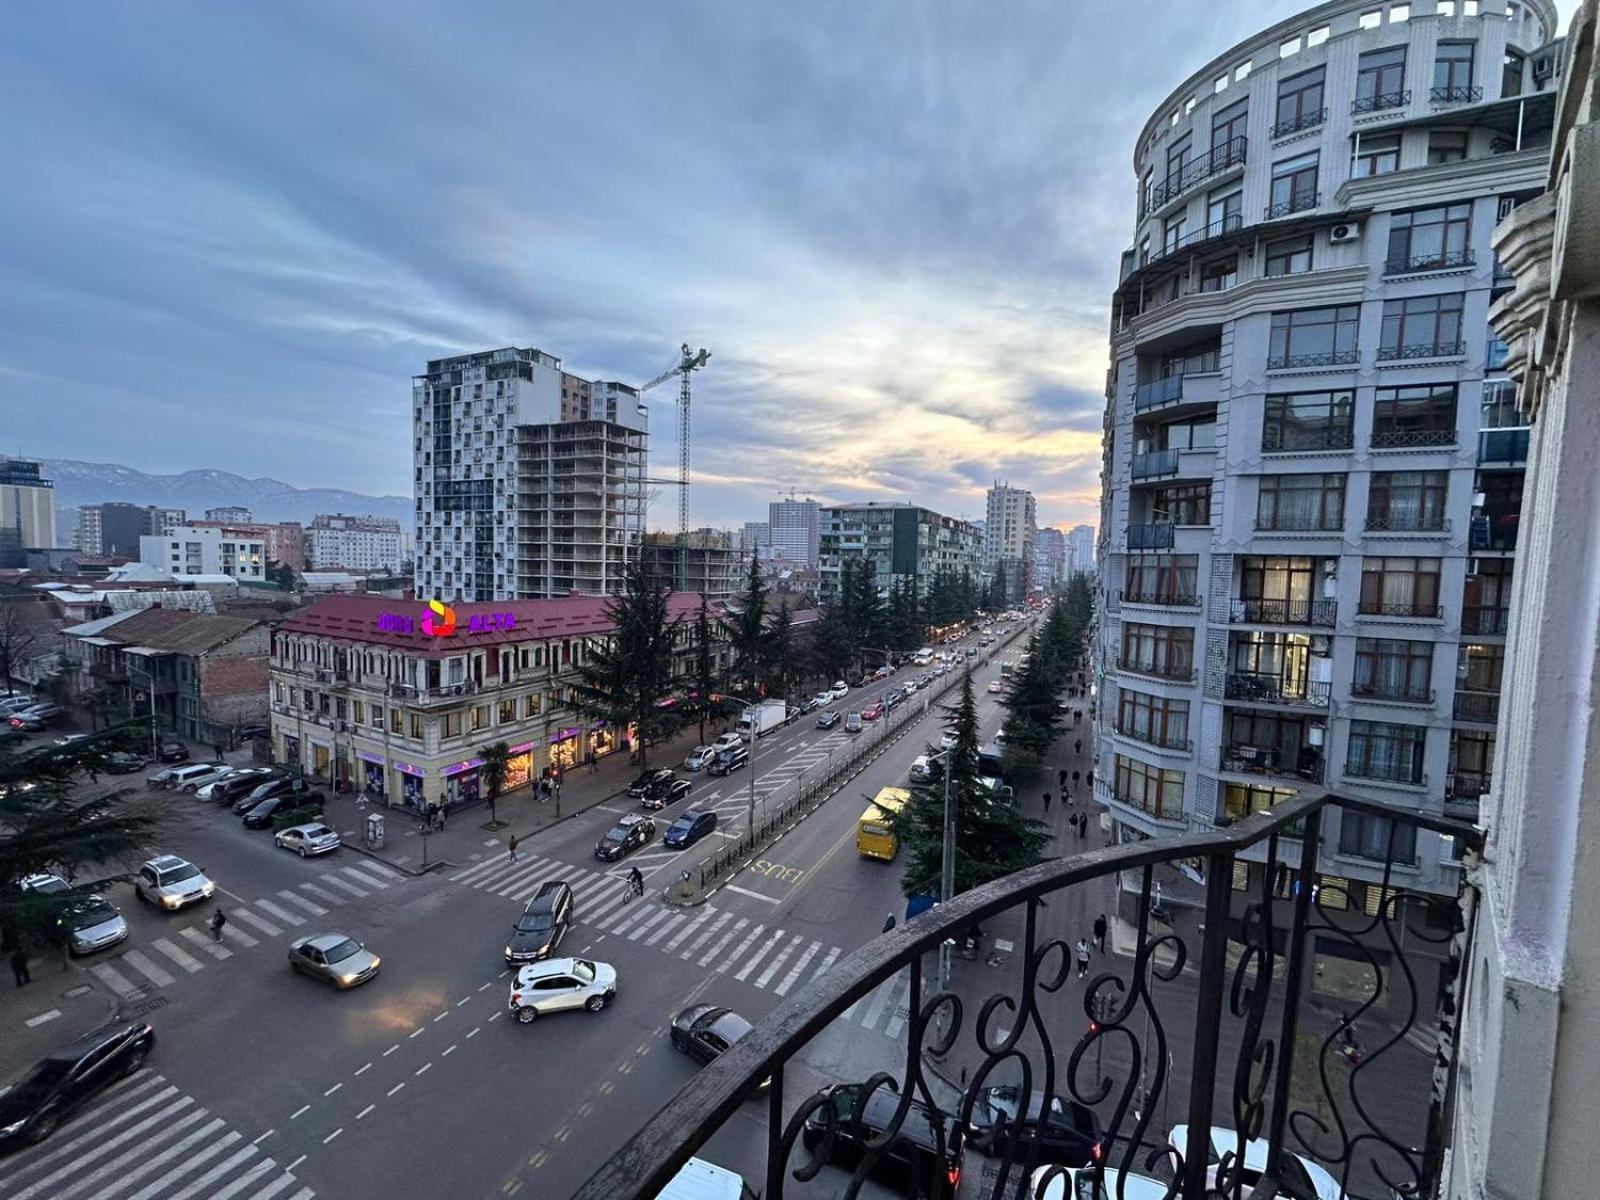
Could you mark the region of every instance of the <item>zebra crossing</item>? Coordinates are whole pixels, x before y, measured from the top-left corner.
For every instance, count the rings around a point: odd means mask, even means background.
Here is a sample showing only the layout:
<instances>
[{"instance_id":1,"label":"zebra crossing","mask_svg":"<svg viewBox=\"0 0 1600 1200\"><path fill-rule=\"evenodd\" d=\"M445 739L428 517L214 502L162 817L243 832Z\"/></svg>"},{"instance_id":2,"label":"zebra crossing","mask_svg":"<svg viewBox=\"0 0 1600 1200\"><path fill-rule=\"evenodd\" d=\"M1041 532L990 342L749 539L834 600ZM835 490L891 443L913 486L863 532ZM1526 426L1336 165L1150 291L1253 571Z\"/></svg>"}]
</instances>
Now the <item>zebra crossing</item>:
<instances>
[{"instance_id":1,"label":"zebra crossing","mask_svg":"<svg viewBox=\"0 0 1600 1200\"><path fill-rule=\"evenodd\" d=\"M50 1139L8 1158L0 1182L0 1198L7 1200L107 1200L114 1195L129 1200L310 1200L316 1194L264 1153L243 1135L154 1071L144 1067L80 1111Z\"/></svg>"},{"instance_id":2,"label":"zebra crossing","mask_svg":"<svg viewBox=\"0 0 1600 1200\"><path fill-rule=\"evenodd\" d=\"M404 878L400 873L378 862L363 861L358 865L336 865L293 888L278 889L271 897L260 897L248 905L228 905L222 943L218 943L204 925L186 925L143 946L126 950L90 964L86 969L123 1001L143 1000L153 988L168 988L180 978L200 972L213 963L231 958L237 950L254 948L265 940L314 926L315 921L328 915L332 907L382 892Z\"/></svg>"},{"instance_id":3,"label":"zebra crossing","mask_svg":"<svg viewBox=\"0 0 1600 1200\"><path fill-rule=\"evenodd\" d=\"M626 866L609 871L576 867L558 860L531 855L480 862L451 876L451 881L523 904L546 882L559 879L572 886L577 897L575 922L601 933L652 948L780 997L826 973L845 951L799 933L761 923L709 902L694 908L677 908L655 902L631 901L626 882ZM864 1027L897 1039L907 1022L908 976L902 973L886 981L844 1015Z\"/></svg>"}]
</instances>

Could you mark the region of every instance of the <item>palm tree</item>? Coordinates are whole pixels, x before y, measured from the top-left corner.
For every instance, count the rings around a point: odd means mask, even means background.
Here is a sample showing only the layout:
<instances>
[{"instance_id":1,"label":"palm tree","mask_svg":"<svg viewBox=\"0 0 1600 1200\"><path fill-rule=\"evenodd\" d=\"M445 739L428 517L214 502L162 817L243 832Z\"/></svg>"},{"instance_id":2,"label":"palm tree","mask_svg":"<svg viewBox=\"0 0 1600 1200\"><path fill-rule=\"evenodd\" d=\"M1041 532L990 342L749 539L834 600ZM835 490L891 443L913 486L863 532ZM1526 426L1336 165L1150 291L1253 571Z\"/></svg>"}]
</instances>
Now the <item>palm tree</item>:
<instances>
[{"instance_id":1,"label":"palm tree","mask_svg":"<svg viewBox=\"0 0 1600 1200\"><path fill-rule=\"evenodd\" d=\"M480 748L479 755L481 759L480 778L486 790L492 823L497 822L496 804L508 776L510 754L508 746L503 740Z\"/></svg>"}]
</instances>

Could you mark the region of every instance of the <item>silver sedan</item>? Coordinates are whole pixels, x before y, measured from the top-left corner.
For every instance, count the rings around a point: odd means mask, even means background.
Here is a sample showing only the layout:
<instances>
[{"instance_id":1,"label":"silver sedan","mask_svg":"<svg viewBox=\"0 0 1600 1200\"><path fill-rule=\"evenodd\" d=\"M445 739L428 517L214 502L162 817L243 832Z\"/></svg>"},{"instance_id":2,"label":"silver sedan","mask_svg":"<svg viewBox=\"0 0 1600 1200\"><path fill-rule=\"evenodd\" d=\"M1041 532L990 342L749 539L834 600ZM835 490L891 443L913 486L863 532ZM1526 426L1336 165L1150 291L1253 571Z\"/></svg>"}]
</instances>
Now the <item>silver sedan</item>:
<instances>
[{"instance_id":1,"label":"silver sedan","mask_svg":"<svg viewBox=\"0 0 1600 1200\"><path fill-rule=\"evenodd\" d=\"M274 835L275 844L281 848L296 851L302 858L335 850L341 845L340 835L328 826L314 822L295 826L281 830Z\"/></svg>"},{"instance_id":2,"label":"silver sedan","mask_svg":"<svg viewBox=\"0 0 1600 1200\"><path fill-rule=\"evenodd\" d=\"M355 987L375 977L382 960L356 941L341 933L330 933L298 939L289 946L288 956L290 964L296 970L331 983L342 989Z\"/></svg>"}]
</instances>

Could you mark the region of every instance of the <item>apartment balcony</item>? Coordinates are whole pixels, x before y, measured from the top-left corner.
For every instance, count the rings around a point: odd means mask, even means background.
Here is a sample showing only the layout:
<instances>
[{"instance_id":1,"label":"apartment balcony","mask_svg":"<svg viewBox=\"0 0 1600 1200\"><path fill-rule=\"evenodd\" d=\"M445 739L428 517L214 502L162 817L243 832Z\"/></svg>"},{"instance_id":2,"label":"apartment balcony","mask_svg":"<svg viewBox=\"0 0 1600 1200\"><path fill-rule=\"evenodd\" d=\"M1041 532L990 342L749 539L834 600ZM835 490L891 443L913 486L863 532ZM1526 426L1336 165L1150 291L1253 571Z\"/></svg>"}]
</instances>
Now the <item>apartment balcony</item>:
<instances>
[{"instance_id":1,"label":"apartment balcony","mask_svg":"<svg viewBox=\"0 0 1600 1200\"><path fill-rule=\"evenodd\" d=\"M1386 276L1468 268L1475 264L1475 252L1470 249L1461 249L1390 258L1385 261L1384 272Z\"/></svg>"},{"instance_id":2,"label":"apartment balcony","mask_svg":"<svg viewBox=\"0 0 1600 1200\"><path fill-rule=\"evenodd\" d=\"M1319 368L1337 369L1341 367L1358 365L1359 361L1359 350L1353 348L1346 350L1339 350L1327 352L1311 352L1268 356L1267 370L1285 370Z\"/></svg>"},{"instance_id":3,"label":"apartment balcony","mask_svg":"<svg viewBox=\"0 0 1600 1200\"><path fill-rule=\"evenodd\" d=\"M1461 618L1461 631L1464 636L1503 635L1507 633L1509 621L1509 608L1503 607L1463 606Z\"/></svg>"},{"instance_id":4,"label":"apartment balcony","mask_svg":"<svg viewBox=\"0 0 1600 1200\"><path fill-rule=\"evenodd\" d=\"M1269 425L1263 428L1262 453L1313 452L1349 450L1354 449L1354 430L1352 425L1329 428L1304 428Z\"/></svg>"},{"instance_id":5,"label":"apartment balcony","mask_svg":"<svg viewBox=\"0 0 1600 1200\"><path fill-rule=\"evenodd\" d=\"M1526 428L1505 429L1481 430L1478 436L1477 462L1481 466L1510 467L1525 467L1528 456L1532 429Z\"/></svg>"},{"instance_id":6,"label":"apartment balcony","mask_svg":"<svg viewBox=\"0 0 1600 1200\"><path fill-rule=\"evenodd\" d=\"M1193 742L1188 739L1168 738L1158 739L1148 734L1124 728L1118 727L1115 731L1117 735L1154 750L1187 754L1193 754Z\"/></svg>"},{"instance_id":7,"label":"apartment balcony","mask_svg":"<svg viewBox=\"0 0 1600 1200\"><path fill-rule=\"evenodd\" d=\"M1165 550L1173 548L1175 526L1169 522L1129 524L1127 528L1127 545L1129 550Z\"/></svg>"},{"instance_id":8,"label":"apartment balcony","mask_svg":"<svg viewBox=\"0 0 1600 1200\"><path fill-rule=\"evenodd\" d=\"M1284 760L1277 749L1233 743L1226 746L1222 756L1221 769L1228 772L1293 779L1321 783L1324 775L1324 765L1321 748L1307 745L1301 747L1294 761Z\"/></svg>"},{"instance_id":9,"label":"apartment balcony","mask_svg":"<svg viewBox=\"0 0 1600 1200\"><path fill-rule=\"evenodd\" d=\"M1380 681L1369 683L1351 683L1351 694L1353 698L1401 704L1413 704L1431 706L1435 701L1437 693L1431 688L1400 683L1390 683Z\"/></svg>"},{"instance_id":10,"label":"apartment balcony","mask_svg":"<svg viewBox=\"0 0 1600 1200\"><path fill-rule=\"evenodd\" d=\"M961 1123L984 1089L1012 1078L958 1064L1000 1064L1056 1093L1085 1098L1101 1125L1084 1193L1119 1195L1107 1173L1157 1174L1175 1200L1219 1196L1313 1196L1291 1152L1320 1161L1350 1197L1434 1196L1448 1155L1457 1040L1439 1036L1442 1021L1455 1027L1462 998L1443 971L1438 929L1456 933L1463 962L1472 962L1476 924L1462 924L1456 904L1402 892L1391 865L1372 862L1369 882L1346 883L1353 911L1335 914L1295 880L1312 880L1341 810L1384 818L1482 849L1482 834L1468 823L1352 798L1303 793L1203 833L1180 832L1057 858L961 894L876 937L795 990L733 1047L699 1070L622 1145L599 1160L573 1200L647 1200L660 1194L690 1157L733 1136L751 1145L747 1183L766 1197L850 1194L850 1174L828 1164L840 1136L835 1107L814 1091L809 1063L878 992L904 994L907 1029L886 1073L869 1078L867 1091L930 1100L929 1118L901 1103L868 1150L862 1174L911 1127L932 1144L935 1176L985 1177L982 1194L1020 1198L1042 1150L1025 1128L1004 1128L1024 1165L986 1156ZM1095 960L1094 977L1064 987L1070 964L1050 914L1103 910L1111 892L1129 945ZM1021 980L959 968L941 991L937 960L981 925L989 939L1011 939ZM1333 1006L1311 983L1316 943L1332 922L1350 956L1385 969L1352 973L1354 988ZM1175 925L1155 885L1180 870L1205 873L1208 912ZM1245 1175L1243 1142L1229 1141L1218 1165L1210 1144L1212 1126L1235 1128L1243 1111L1266 1150ZM1359 1036L1368 1053L1356 1073L1339 1056L1343 1012L1359 1013ZM1178 1123L1190 1131L1175 1154L1166 1154L1167 1130ZM1430 937L1416 935L1421 916L1442 922ZM940 1077L962 1079L947 1089L929 1060L945 1061ZM1430 1047L1419 1068L1415 1043Z\"/></svg>"},{"instance_id":11,"label":"apartment balcony","mask_svg":"<svg viewBox=\"0 0 1600 1200\"><path fill-rule=\"evenodd\" d=\"M1456 722L1494 725L1498 719L1500 696L1499 692L1467 691L1458 690L1455 694L1453 708L1453 718Z\"/></svg>"},{"instance_id":12,"label":"apartment balcony","mask_svg":"<svg viewBox=\"0 0 1600 1200\"><path fill-rule=\"evenodd\" d=\"M1456 428L1452 425L1415 428L1372 430L1370 444L1373 449L1424 449L1450 447L1456 445L1457 435Z\"/></svg>"},{"instance_id":13,"label":"apartment balcony","mask_svg":"<svg viewBox=\"0 0 1600 1200\"><path fill-rule=\"evenodd\" d=\"M1363 616L1402 618L1422 620L1438 620L1443 618L1443 610L1441 605L1416 602L1386 602L1362 600L1358 604L1358 613Z\"/></svg>"},{"instance_id":14,"label":"apartment balcony","mask_svg":"<svg viewBox=\"0 0 1600 1200\"><path fill-rule=\"evenodd\" d=\"M1451 529L1451 521L1442 514L1400 511L1370 514L1365 518L1365 531L1376 533L1402 533L1447 534Z\"/></svg>"},{"instance_id":15,"label":"apartment balcony","mask_svg":"<svg viewBox=\"0 0 1600 1200\"><path fill-rule=\"evenodd\" d=\"M1472 552L1499 551L1510 552L1515 551L1521 514L1511 513L1497 516L1479 516L1472 518L1469 533L1469 548Z\"/></svg>"},{"instance_id":16,"label":"apartment balcony","mask_svg":"<svg viewBox=\"0 0 1600 1200\"><path fill-rule=\"evenodd\" d=\"M1335 534L1343 532L1343 521L1332 516L1313 515L1297 516L1290 514L1279 514L1270 523L1265 525L1258 523L1254 530L1259 533L1285 533Z\"/></svg>"},{"instance_id":17,"label":"apartment balcony","mask_svg":"<svg viewBox=\"0 0 1600 1200\"><path fill-rule=\"evenodd\" d=\"M1111 669L1119 674L1128 674L1140 676L1144 678L1179 684L1192 684L1197 678L1197 668L1192 664L1179 666L1151 665L1131 662L1119 655L1113 654L1108 660Z\"/></svg>"},{"instance_id":18,"label":"apartment balcony","mask_svg":"<svg viewBox=\"0 0 1600 1200\"><path fill-rule=\"evenodd\" d=\"M1422 359L1436 359L1462 357L1465 353L1465 343L1459 340L1454 341L1436 341L1388 346L1380 346L1376 356L1378 362L1401 362Z\"/></svg>"},{"instance_id":19,"label":"apartment balcony","mask_svg":"<svg viewBox=\"0 0 1600 1200\"><path fill-rule=\"evenodd\" d=\"M1331 690L1330 684L1324 681L1288 680L1279 675L1255 672L1234 672L1225 677L1225 699L1244 703L1328 708Z\"/></svg>"},{"instance_id":20,"label":"apartment balcony","mask_svg":"<svg viewBox=\"0 0 1600 1200\"><path fill-rule=\"evenodd\" d=\"M1269 221L1316 209L1321 203L1320 193L1312 192L1300 192L1292 195L1285 200L1266 206L1263 219Z\"/></svg>"},{"instance_id":21,"label":"apartment balcony","mask_svg":"<svg viewBox=\"0 0 1600 1200\"><path fill-rule=\"evenodd\" d=\"M1157 210L1208 180L1245 164L1247 157L1247 138L1240 137L1200 154L1175 174L1152 186L1150 196L1150 209Z\"/></svg>"},{"instance_id":22,"label":"apartment balcony","mask_svg":"<svg viewBox=\"0 0 1600 1200\"><path fill-rule=\"evenodd\" d=\"M1176 448L1136 454L1132 458L1131 477L1135 480L1174 475L1179 471L1179 452Z\"/></svg>"},{"instance_id":23,"label":"apartment balcony","mask_svg":"<svg viewBox=\"0 0 1600 1200\"><path fill-rule=\"evenodd\" d=\"M1172 591L1124 591L1115 593L1119 604L1150 605L1167 607L1198 608L1201 602L1200 598L1197 594Z\"/></svg>"},{"instance_id":24,"label":"apartment balcony","mask_svg":"<svg viewBox=\"0 0 1600 1200\"><path fill-rule=\"evenodd\" d=\"M1270 129L1270 137L1276 139L1321 126L1327 121L1328 109L1323 109L1301 114L1296 117L1275 123Z\"/></svg>"},{"instance_id":25,"label":"apartment balcony","mask_svg":"<svg viewBox=\"0 0 1600 1200\"><path fill-rule=\"evenodd\" d=\"M1407 90L1399 90L1358 98L1351 103L1351 115L1356 116L1365 115L1403 108L1411 102L1411 92Z\"/></svg>"},{"instance_id":26,"label":"apartment balcony","mask_svg":"<svg viewBox=\"0 0 1600 1200\"><path fill-rule=\"evenodd\" d=\"M1297 625L1331 628L1336 624L1337 602L1332 600L1301 600L1245 599L1231 599L1228 620L1232 624L1252 624Z\"/></svg>"},{"instance_id":27,"label":"apartment balcony","mask_svg":"<svg viewBox=\"0 0 1600 1200\"><path fill-rule=\"evenodd\" d=\"M1432 105L1458 105L1478 103L1483 99L1483 88L1479 86L1457 86L1453 87L1431 87L1429 97Z\"/></svg>"},{"instance_id":28,"label":"apartment balcony","mask_svg":"<svg viewBox=\"0 0 1600 1200\"><path fill-rule=\"evenodd\" d=\"M1391 762L1347 762L1342 773L1346 779L1367 780L1383 783L1393 783L1427 788L1428 775L1411 762Z\"/></svg>"},{"instance_id":29,"label":"apartment balcony","mask_svg":"<svg viewBox=\"0 0 1600 1200\"><path fill-rule=\"evenodd\" d=\"M1492 778L1489 772L1474 772L1456 771L1447 776L1445 797L1446 803L1456 803L1477 805L1490 789Z\"/></svg>"}]
</instances>

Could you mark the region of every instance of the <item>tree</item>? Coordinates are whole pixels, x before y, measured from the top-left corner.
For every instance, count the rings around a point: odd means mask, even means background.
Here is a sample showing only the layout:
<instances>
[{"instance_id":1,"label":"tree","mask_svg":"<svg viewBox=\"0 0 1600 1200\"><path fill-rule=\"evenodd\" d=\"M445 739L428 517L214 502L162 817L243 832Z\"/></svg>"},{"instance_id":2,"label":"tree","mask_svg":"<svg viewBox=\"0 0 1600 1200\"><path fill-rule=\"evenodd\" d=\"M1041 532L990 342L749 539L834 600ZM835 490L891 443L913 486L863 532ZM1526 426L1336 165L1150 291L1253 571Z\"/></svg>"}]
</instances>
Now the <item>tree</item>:
<instances>
[{"instance_id":1,"label":"tree","mask_svg":"<svg viewBox=\"0 0 1600 1200\"><path fill-rule=\"evenodd\" d=\"M866 651L884 645L884 616L881 598L877 588L875 567L865 559L847 559L841 577L844 611L853 662L859 666Z\"/></svg>"},{"instance_id":2,"label":"tree","mask_svg":"<svg viewBox=\"0 0 1600 1200\"><path fill-rule=\"evenodd\" d=\"M32 598L0 600L0 676L3 676L6 694L13 691L14 673L21 664L31 660L34 649L38 643L37 627L24 612L23 605L33 603Z\"/></svg>"},{"instance_id":3,"label":"tree","mask_svg":"<svg viewBox=\"0 0 1600 1200\"><path fill-rule=\"evenodd\" d=\"M698 718L700 743L704 744L706 720L714 715L713 709L720 710L720 699L713 656L713 641L712 626L706 601L703 594L696 617L694 634L695 642L694 677L695 711Z\"/></svg>"},{"instance_id":4,"label":"tree","mask_svg":"<svg viewBox=\"0 0 1600 1200\"><path fill-rule=\"evenodd\" d=\"M670 695L676 681L673 674L673 641L676 623L668 619L668 589L658 586L636 565L627 570L622 592L609 600L605 611L613 629L610 637L586 643L585 661L579 663L571 706L582 716L600 720L618 731L634 726L641 766L646 765L648 741L666 731L674 719L661 705Z\"/></svg>"},{"instance_id":5,"label":"tree","mask_svg":"<svg viewBox=\"0 0 1600 1200\"><path fill-rule=\"evenodd\" d=\"M1039 632L1029 639L1027 660L1013 673L1010 690L1001 703L1008 711L1003 725L1008 770L1016 776L1019 782L1032 779L1042 758L1059 729L1058 696L1061 684L1053 677L1053 650L1045 648L1045 640Z\"/></svg>"},{"instance_id":6,"label":"tree","mask_svg":"<svg viewBox=\"0 0 1600 1200\"><path fill-rule=\"evenodd\" d=\"M758 558L752 557L745 588L736 602L738 613L732 633L733 648L735 652L735 670L746 680L749 694L753 696L757 693L763 670L763 652L765 648L765 619L767 592Z\"/></svg>"},{"instance_id":7,"label":"tree","mask_svg":"<svg viewBox=\"0 0 1600 1200\"><path fill-rule=\"evenodd\" d=\"M283 563L273 560L269 560L264 575L267 581L271 583L280 591L289 592L294 591L296 578L293 568Z\"/></svg>"},{"instance_id":8,"label":"tree","mask_svg":"<svg viewBox=\"0 0 1600 1200\"><path fill-rule=\"evenodd\" d=\"M843 677L852 659L846 626L839 603L824 604L807 646L807 655L811 673L829 682Z\"/></svg>"},{"instance_id":9,"label":"tree","mask_svg":"<svg viewBox=\"0 0 1600 1200\"><path fill-rule=\"evenodd\" d=\"M955 824L954 889L955 895L1043 861L1042 854L1049 837L1042 823L1023 815L1014 804L993 793L979 781L977 715L970 669L963 672L961 699L950 727L955 734L955 743L945 759L938 760L933 780L912 790L912 798L896 819L896 832L908 853L902 879L903 892L909 897L937 890L942 878L944 827L944 770L950 772L949 789Z\"/></svg>"},{"instance_id":10,"label":"tree","mask_svg":"<svg viewBox=\"0 0 1600 1200\"><path fill-rule=\"evenodd\" d=\"M481 759L480 778L486 792L491 822L497 823L496 804L508 777L510 752L509 747L503 740L480 748L478 754Z\"/></svg>"},{"instance_id":11,"label":"tree","mask_svg":"<svg viewBox=\"0 0 1600 1200\"><path fill-rule=\"evenodd\" d=\"M914 650L923 643L924 628L915 580L903 577L891 587L889 602L884 617L884 641L888 648L896 650Z\"/></svg>"}]
</instances>

